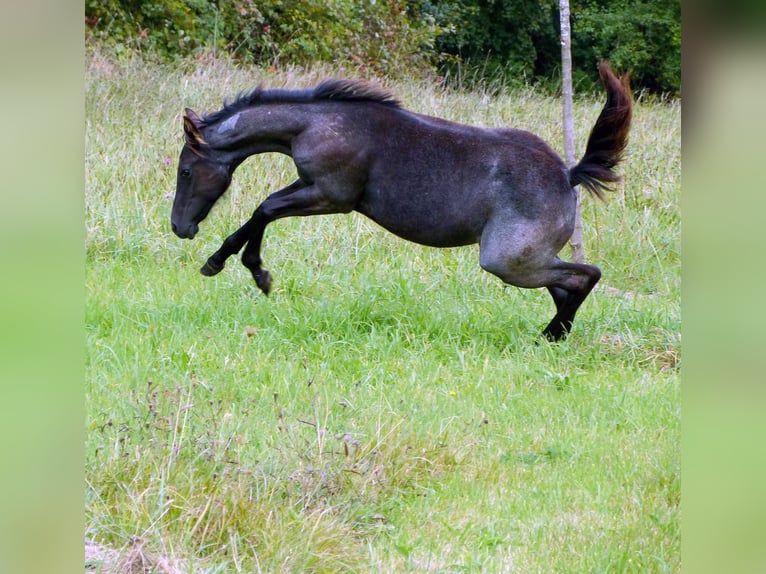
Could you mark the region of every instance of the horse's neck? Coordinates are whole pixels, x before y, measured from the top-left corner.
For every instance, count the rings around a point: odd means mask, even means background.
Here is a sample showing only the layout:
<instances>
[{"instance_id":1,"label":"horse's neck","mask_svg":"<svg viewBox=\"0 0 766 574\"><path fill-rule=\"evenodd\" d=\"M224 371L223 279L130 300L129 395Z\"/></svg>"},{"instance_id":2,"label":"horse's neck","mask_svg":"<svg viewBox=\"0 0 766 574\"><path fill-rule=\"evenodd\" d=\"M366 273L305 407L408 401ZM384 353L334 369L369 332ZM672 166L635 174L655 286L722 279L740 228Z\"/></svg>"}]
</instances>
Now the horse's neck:
<instances>
[{"instance_id":1,"label":"horse's neck","mask_svg":"<svg viewBox=\"0 0 766 574\"><path fill-rule=\"evenodd\" d=\"M263 104L233 114L228 118L208 127L207 137L210 144L215 148L246 157L253 154L273 151L287 153L291 148L292 140L310 125L310 118L301 104Z\"/></svg>"}]
</instances>

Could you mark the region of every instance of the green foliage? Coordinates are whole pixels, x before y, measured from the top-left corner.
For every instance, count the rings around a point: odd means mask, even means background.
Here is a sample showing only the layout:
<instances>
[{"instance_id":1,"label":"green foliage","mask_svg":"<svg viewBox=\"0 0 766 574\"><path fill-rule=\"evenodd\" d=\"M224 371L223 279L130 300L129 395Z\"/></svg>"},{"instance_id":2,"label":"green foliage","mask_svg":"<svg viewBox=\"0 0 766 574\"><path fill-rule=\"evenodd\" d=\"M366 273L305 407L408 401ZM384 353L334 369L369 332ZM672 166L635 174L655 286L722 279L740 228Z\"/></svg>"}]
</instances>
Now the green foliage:
<instances>
[{"instance_id":1,"label":"green foliage","mask_svg":"<svg viewBox=\"0 0 766 574\"><path fill-rule=\"evenodd\" d=\"M580 5L572 11L574 18L572 40L573 57L578 66L587 69L590 63L607 57L617 69L630 70L633 85L655 92L678 93L681 88L680 77L681 57L680 0L631 0L614 3L602 0L578 0Z\"/></svg>"},{"instance_id":2,"label":"green foliage","mask_svg":"<svg viewBox=\"0 0 766 574\"><path fill-rule=\"evenodd\" d=\"M558 0L426 0L422 9L432 15L440 30L436 44L446 68L454 73L458 63L482 68L481 78L502 76L547 83L558 78L560 67L560 28ZM608 58L619 70L631 70L634 86L657 92L676 93L680 91L680 0L572 0L570 8L572 39L572 52L577 84L585 85L597 83L596 62Z\"/></svg>"},{"instance_id":3,"label":"green foliage","mask_svg":"<svg viewBox=\"0 0 766 574\"><path fill-rule=\"evenodd\" d=\"M429 46L434 42L435 28L430 17L424 17L402 0L244 0L240 2L217 2L210 0L87 0L86 5L86 21L89 39L113 46L118 52L126 49L154 53L165 59L204 52L224 51L247 63L309 65L315 62L336 62L339 66L351 65L360 70L392 75L426 69Z\"/></svg>"},{"instance_id":4,"label":"green foliage","mask_svg":"<svg viewBox=\"0 0 766 574\"><path fill-rule=\"evenodd\" d=\"M90 40L98 40L113 47L118 53L127 50L145 51L163 56L188 54L209 46L209 39L214 36L216 20L215 4L203 0L85 0L86 31Z\"/></svg>"},{"instance_id":5,"label":"green foliage","mask_svg":"<svg viewBox=\"0 0 766 574\"><path fill-rule=\"evenodd\" d=\"M549 73L548 66L560 59L557 0L462 0L443 2L439 0L430 0L423 3L423 10L433 15L442 32L438 37L436 45L445 57L443 61L454 70L456 62L480 64L493 76L499 73L499 69L509 69L508 75L523 79Z\"/></svg>"},{"instance_id":6,"label":"green foliage","mask_svg":"<svg viewBox=\"0 0 766 574\"><path fill-rule=\"evenodd\" d=\"M243 0L231 3L212 0L86 0L85 9L88 40L110 46L117 52L138 51L168 59L207 52L227 52L242 62L263 65L289 64L307 67L314 62L334 63L339 67L349 66L361 74L399 77L427 73L434 66L459 85L492 82L506 85L543 84L556 88L560 65L558 0ZM572 42L577 84L588 90L597 82L596 61L608 57L618 69L632 70L636 88L673 94L680 91L680 0L572 0Z\"/></svg>"}]
</instances>

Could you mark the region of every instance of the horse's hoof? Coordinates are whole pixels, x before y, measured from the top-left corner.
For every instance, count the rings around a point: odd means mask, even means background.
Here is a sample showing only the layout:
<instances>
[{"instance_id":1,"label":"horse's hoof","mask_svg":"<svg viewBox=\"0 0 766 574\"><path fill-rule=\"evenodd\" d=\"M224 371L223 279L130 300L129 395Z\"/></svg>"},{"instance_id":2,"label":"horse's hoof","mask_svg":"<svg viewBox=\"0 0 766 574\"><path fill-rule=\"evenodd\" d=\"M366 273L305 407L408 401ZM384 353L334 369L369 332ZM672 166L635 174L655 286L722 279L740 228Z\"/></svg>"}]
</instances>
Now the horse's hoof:
<instances>
[{"instance_id":1,"label":"horse's hoof","mask_svg":"<svg viewBox=\"0 0 766 574\"><path fill-rule=\"evenodd\" d=\"M206 263L202 267L200 270L200 273L205 276L209 277L213 276L217 274L224 268L225 264L217 264L212 261L212 259L208 259Z\"/></svg>"},{"instance_id":2,"label":"horse's hoof","mask_svg":"<svg viewBox=\"0 0 766 574\"><path fill-rule=\"evenodd\" d=\"M558 342L566 338L567 333L562 329L560 323L552 327L550 326L543 330L542 334L548 342Z\"/></svg>"},{"instance_id":3,"label":"horse's hoof","mask_svg":"<svg viewBox=\"0 0 766 574\"><path fill-rule=\"evenodd\" d=\"M260 270L254 274L254 278L257 285L264 294L268 295L270 291L272 283L272 277L268 270Z\"/></svg>"},{"instance_id":4,"label":"horse's hoof","mask_svg":"<svg viewBox=\"0 0 766 574\"><path fill-rule=\"evenodd\" d=\"M560 342L566 340L568 333L566 330L560 329L545 329L542 334L548 342Z\"/></svg>"}]
</instances>

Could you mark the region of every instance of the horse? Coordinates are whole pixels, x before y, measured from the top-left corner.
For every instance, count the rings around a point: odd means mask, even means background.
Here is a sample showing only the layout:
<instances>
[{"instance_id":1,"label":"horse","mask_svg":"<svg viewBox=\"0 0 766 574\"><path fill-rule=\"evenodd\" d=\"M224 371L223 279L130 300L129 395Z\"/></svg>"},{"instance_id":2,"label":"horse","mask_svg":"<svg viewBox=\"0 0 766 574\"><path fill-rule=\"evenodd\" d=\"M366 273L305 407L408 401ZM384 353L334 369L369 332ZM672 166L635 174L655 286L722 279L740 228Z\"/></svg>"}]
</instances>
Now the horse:
<instances>
[{"instance_id":1,"label":"horse","mask_svg":"<svg viewBox=\"0 0 766 574\"><path fill-rule=\"evenodd\" d=\"M184 143L178 163L176 188L171 215L171 229L178 237L192 239L213 206L230 185L235 170L249 156L274 151L291 157L297 170L298 179L268 196L239 229L227 237L199 271L207 277L223 270L226 260L246 246L240 258L261 291L268 295L273 281L270 273L262 268L261 245L267 224L284 217L359 212L400 238L428 246L446 248L479 243L479 265L506 283L521 288L547 288L557 311L542 333L549 342L563 340L571 330L575 314L602 275L595 265L563 261L557 256L574 230L578 184L600 199L621 177L613 170L623 158L631 122L632 102L628 74L618 78L605 60L598 65L607 100L590 133L583 158L571 168L540 137L521 129L476 127L408 111L391 92L369 82L328 78L312 88L294 90L257 88L240 94L232 101L225 99L223 109L201 117L186 107L183 116Z\"/></svg>"}]
</instances>

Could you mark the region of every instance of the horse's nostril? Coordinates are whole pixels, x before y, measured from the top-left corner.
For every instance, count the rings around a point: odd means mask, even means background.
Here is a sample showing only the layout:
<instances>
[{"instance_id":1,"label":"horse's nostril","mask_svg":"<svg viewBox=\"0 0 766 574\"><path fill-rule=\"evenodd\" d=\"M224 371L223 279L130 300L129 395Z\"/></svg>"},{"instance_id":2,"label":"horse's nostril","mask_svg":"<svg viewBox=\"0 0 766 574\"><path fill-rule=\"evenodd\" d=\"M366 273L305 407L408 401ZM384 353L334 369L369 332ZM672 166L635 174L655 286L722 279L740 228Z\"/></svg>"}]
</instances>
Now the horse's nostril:
<instances>
[{"instance_id":1,"label":"horse's nostril","mask_svg":"<svg viewBox=\"0 0 766 574\"><path fill-rule=\"evenodd\" d=\"M174 233L177 232L177 226L173 221L171 224L172 230Z\"/></svg>"}]
</instances>

